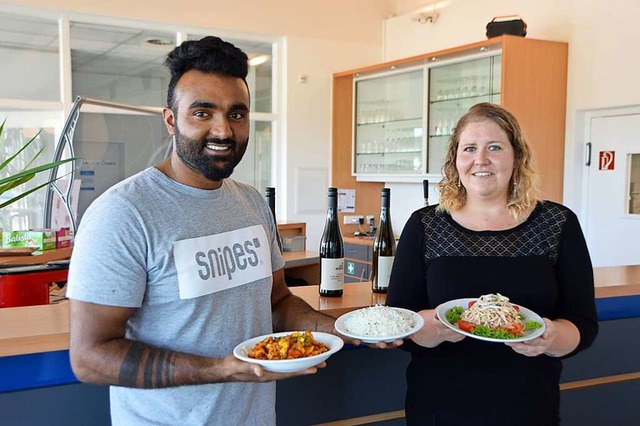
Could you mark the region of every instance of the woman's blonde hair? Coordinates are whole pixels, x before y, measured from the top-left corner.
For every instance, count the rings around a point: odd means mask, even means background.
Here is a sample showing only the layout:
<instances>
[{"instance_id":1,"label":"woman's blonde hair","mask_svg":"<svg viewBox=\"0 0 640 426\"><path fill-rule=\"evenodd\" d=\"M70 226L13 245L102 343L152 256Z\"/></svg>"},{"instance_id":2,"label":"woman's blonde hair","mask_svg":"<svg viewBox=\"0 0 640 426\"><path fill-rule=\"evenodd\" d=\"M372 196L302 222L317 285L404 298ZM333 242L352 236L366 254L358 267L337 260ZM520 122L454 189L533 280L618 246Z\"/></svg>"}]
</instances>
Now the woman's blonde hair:
<instances>
[{"instance_id":1,"label":"woman's blonde hair","mask_svg":"<svg viewBox=\"0 0 640 426\"><path fill-rule=\"evenodd\" d=\"M447 148L445 160L443 167L443 180L439 183L440 199L438 209L449 213L460 209L466 202L466 188L460 184L460 178L456 166L457 153L461 134L468 124L489 120L498 125L506 134L514 150L514 167L510 182L510 190L507 208L511 216L517 219L528 215L535 207L538 200L537 185L537 176L531 150L515 117L505 109L495 104L489 103L479 103L470 108L468 112L462 116L456 125Z\"/></svg>"}]
</instances>

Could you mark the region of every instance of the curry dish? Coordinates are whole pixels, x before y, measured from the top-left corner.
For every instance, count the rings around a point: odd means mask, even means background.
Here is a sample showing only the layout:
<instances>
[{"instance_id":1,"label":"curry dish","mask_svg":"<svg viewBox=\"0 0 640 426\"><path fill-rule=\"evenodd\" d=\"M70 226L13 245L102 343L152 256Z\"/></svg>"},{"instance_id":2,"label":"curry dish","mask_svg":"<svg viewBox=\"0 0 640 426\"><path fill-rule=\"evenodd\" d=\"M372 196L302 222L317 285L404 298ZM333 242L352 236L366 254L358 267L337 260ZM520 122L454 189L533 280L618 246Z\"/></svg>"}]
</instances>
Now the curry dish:
<instances>
[{"instance_id":1,"label":"curry dish","mask_svg":"<svg viewBox=\"0 0 640 426\"><path fill-rule=\"evenodd\" d=\"M328 346L323 343L316 341L310 331L294 332L290 335L279 337L268 337L257 344L249 351L248 357L256 359L267 360L280 360L302 358L316 355L329 351Z\"/></svg>"}]
</instances>

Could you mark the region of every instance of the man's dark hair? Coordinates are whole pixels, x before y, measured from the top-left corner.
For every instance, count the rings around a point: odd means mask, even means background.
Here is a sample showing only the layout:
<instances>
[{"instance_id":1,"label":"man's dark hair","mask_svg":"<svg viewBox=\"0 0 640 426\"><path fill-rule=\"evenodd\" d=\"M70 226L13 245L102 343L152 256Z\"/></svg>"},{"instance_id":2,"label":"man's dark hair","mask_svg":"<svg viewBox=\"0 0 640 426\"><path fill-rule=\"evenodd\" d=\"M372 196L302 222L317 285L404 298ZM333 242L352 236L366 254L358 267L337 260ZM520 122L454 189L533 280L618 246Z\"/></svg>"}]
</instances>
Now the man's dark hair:
<instances>
[{"instance_id":1,"label":"man's dark hair","mask_svg":"<svg viewBox=\"0 0 640 426\"><path fill-rule=\"evenodd\" d=\"M193 69L206 73L215 73L240 78L246 83L246 79L248 72L248 57L244 52L232 44L214 36L208 36L196 41L187 41L178 46L167 55L164 63L168 68L171 74L171 79L168 87L167 100L168 107L173 109L175 87L179 79L187 72Z\"/></svg>"}]
</instances>

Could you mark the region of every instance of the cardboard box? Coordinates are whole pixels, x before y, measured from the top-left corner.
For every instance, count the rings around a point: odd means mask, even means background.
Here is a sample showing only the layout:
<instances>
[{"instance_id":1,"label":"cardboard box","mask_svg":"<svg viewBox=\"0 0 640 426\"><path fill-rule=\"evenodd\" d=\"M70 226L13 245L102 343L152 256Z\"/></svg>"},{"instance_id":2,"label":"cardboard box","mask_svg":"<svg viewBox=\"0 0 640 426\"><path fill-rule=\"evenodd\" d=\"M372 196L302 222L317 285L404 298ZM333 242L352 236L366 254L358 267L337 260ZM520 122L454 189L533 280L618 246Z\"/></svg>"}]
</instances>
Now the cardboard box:
<instances>
[{"instance_id":1,"label":"cardboard box","mask_svg":"<svg viewBox=\"0 0 640 426\"><path fill-rule=\"evenodd\" d=\"M284 252L290 252L305 251L306 245L306 236L292 236L290 237L282 237L282 244Z\"/></svg>"},{"instance_id":2,"label":"cardboard box","mask_svg":"<svg viewBox=\"0 0 640 426\"><path fill-rule=\"evenodd\" d=\"M73 237L73 233L69 228L65 227L60 229L61 230L56 231L56 248L63 248L72 246Z\"/></svg>"},{"instance_id":3,"label":"cardboard box","mask_svg":"<svg viewBox=\"0 0 640 426\"><path fill-rule=\"evenodd\" d=\"M41 230L39 231L19 231L3 232L2 237L2 248L14 248L33 247L42 250L56 249L56 235L54 230Z\"/></svg>"}]
</instances>

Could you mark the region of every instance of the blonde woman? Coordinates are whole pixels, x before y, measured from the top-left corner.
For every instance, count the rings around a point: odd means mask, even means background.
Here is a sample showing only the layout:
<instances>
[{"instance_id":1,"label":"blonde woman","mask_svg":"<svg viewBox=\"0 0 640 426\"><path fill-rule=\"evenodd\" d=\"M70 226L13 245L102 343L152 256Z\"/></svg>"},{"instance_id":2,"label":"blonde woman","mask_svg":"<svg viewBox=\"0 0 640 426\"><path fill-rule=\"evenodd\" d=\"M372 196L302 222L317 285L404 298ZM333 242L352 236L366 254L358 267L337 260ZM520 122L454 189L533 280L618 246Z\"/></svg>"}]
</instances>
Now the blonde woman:
<instances>
[{"instance_id":1,"label":"blonde woman","mask_svg":"<svg viewBox=\"0 0 640 426\"><path fill-rule=\"evenodd\" d=\"M559 380L562 366L559 359L585 349L594 341L598 328L595 309L592 266L584 238L575 214L561 204L540 200L536 193L536 177L531 150L514 116L505 109L491 103L482 103L471 108L457 123L447 151L440 188L440 204L415 211L403 230L396 254L387 300L388 305L416 310L425 318L425 327L401 347L411 352L412 360L407 370L406 416L408 425L524 425L539 426L559 424ZM466 337L444 326L436 317L434 309L440 304L454 299L478 297L489 293L501 293L515 303L529 308L544 318L546 330L540 337L522 343L497 343Z\"/></svg>"}]
</instances>

